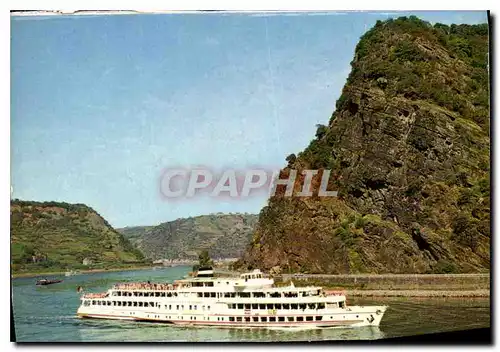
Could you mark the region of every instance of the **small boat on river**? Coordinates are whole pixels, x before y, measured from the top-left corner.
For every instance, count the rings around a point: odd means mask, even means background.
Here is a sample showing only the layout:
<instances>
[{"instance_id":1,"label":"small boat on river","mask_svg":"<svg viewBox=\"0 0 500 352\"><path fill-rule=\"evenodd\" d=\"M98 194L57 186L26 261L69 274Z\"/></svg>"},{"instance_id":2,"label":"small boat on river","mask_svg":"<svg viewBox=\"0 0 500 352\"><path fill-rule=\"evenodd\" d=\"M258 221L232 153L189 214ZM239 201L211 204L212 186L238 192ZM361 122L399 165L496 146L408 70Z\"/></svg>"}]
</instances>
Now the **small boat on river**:
<instances>
[{"instance_id":1,"label":"small boat on river","mask_svg":"<svg viewBox=\"0 0 500 352\"><path fill-rule=\"evenodd\" d=\"M64 280L55 280L39 279L41 280L37 280L36 283L37 286L42 286L54 284L62 282Z\"/></svg>"}]
</instances>

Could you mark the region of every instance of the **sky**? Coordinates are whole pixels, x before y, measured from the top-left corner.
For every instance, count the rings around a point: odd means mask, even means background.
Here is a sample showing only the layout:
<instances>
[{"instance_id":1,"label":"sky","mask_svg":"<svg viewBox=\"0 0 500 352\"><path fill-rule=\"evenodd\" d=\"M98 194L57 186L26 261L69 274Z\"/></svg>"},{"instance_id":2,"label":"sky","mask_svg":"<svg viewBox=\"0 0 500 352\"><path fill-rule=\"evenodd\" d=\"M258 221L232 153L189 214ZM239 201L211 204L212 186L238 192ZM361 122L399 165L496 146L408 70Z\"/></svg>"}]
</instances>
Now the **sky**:
<instances>
[{"instance_id":1,"label":"sky","mask_svg":"<svg viewBox=\"0 0 500 352\"><path fill-rule=\"evenodd\" d=\"M219 212L239 212L258 213L268 199L264 193L238 199L203 197L173 200L160 196L161 173L167 168L203 166L216 170L231 168L241 170L254 167L278 169L286 165L285 156L302 151L314 137L317 124L327 124L350 70L350 65L358 39L379 20L413 14L429 22L478 24L487 22L487 12L428 12L372 13L364 12L309 14L199 14L11 17L11 197L26 200L84 203L95 209L115 227L154 225L179 218Z\"/></svg>"}]
</instances>

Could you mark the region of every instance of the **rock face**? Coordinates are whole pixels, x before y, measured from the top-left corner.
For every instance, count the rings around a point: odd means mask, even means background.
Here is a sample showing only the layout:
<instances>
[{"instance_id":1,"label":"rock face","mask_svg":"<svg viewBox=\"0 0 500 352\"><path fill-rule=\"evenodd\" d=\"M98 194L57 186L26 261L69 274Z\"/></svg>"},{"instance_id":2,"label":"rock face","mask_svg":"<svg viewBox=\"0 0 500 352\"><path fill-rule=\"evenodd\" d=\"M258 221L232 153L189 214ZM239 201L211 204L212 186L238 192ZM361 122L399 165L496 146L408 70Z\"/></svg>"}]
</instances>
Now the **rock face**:
<instances>
[{"instance_id":1,"label":"rock face","mask_svg":"<svg viewBox=\"0 0 500 352\"><path fill-rule=\"evenodd\" d=\"M282 170L281 178L286 178L290 169L329 169L333 172L328 188L338 190L338 198L316 196L321 175L313 179L313 197L283 197L284 189L278 191L261 212L259 222L251 243L238 265L242 267L259 267L266 270L278 266L285 272L364 273L427 273L488 271L490 266L490 224L488 46L488 25L431 25L414 17L380 22L362 37L357 46L351 72L328 126L318 126L316 137L303 152L287 157L288 167ZM295 192L300 191L302 178L295 183Z\"/></svg>"},{"instance_id":2,"label":"rock face","mask_svg":"<svg viewBox=\"0 0 500 352\"><path fill-rule=\"evenodd\" d=\"M124 236L130 239L133 244L143 252L146 257L153 259L190 259L197 260L199 252L207 249L212 258L237 258L242 255L245 248L250 240L257 221L257 215L251 214L214 214L180 219L155 226L133 227L118 229Z\"/></svg>"}]
</instances>

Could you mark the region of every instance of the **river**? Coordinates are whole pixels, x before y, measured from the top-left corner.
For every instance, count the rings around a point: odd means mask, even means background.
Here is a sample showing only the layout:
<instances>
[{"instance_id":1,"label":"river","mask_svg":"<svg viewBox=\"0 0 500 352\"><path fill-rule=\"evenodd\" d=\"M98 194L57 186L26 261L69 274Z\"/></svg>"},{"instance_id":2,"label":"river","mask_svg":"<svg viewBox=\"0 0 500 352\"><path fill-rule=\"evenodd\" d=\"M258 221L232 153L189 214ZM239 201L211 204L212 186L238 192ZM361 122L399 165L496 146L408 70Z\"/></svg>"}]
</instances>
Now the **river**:
<instances>
[{"instance_id":1,"label":"river","mask_svg":"<svg viewBox=\"0 0 500 352\"><path fill-rule=\"evenodd\" d=\"M35 285L36 278L17 278L12 280L14 319L16 338L18 342L121 342L125 341L142 342L174 341L193 342L246 341L305 341L362 339L366 340L485 327L490 327L490 299L400 298L384 298L376 299L348 298L348 304L355 305L383 304L390 305L379 327L299 330L240 329L230 328L180 327L165 324L143 323L86 319L76 318L76 311L79 305L79 295L76 291L77 286L83 286L87 292L98 292L107 290L114 282L141 281L163 282L181 278L189 272L191 267L179 267L158 269L84 274L68 277L54 275L49 278L63 278L63 283L40 287Z\"/></svg>"}]
</instances>

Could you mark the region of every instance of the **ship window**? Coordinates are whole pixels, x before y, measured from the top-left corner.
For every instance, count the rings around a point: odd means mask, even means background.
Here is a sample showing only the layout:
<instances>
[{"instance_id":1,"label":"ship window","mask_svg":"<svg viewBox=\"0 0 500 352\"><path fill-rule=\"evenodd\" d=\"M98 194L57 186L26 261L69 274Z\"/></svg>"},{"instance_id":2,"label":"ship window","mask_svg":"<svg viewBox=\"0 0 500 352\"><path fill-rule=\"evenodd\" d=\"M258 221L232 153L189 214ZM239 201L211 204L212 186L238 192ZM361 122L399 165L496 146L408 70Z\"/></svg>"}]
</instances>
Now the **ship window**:
<instances>
[{"instance_id":1,"label":"ship window","mask_svg":"<svg viewBox=\"0 0 500 352\"><path fill-rule=\"evenodd\" d=\"M307 316L306 319L306 321L313 321L313 316Z\"/></svg>"},{"instance_id":2,"label":"ship window","mask_svg":"<svg viewBox=\"0 0 500 352\"><path fill-rule=\"evenodd\" d=\"M281 309L281 304L275 304L275 309Z\"/></svg>"},{"instance_id":3,"label":"ship window","mask_svg":"<svg viewBox=\"0 0 500 352\"><path fill-rule=\"evenodd\" d=\"M275 322L276 321L276 317L270 317L269 320L271 322Z\"/></svg>"},{"instance_id":4,"label":"ship window","mask_svg":"<svg viewBox=\"0 0 500 352\"><path fill-rule=\"evenodd\" d=\"M194 305L194 310L197 310L197 305Z\"/></svg>"},{"instance_id":5,"label":"ship window","mask_svg":"<svg viewBox=\"0 0 500 352\"><path fill-rule=\"evenodd\" d=\"M171 310L172 309L172 305L169 305L169 308L167 309Z\"/></svg>"},{"instance_id":6,"label":"ship window","mask_svg":"<svg viewBox=\"0 0 500 352\"><path fill-rule=\"evenodd\" d=\"M208 306L207 309L210 310L210 306Z\"/></svg>"},{"instance_id":7,"label":"ship window","mask_svg":"<svg viewBox=\"0 0 500 352\"><path fill-rule=\"evenodd\" d=\"M258 298L264 298L266 296L265 293L261 292L254 292L253 295L253 297Z\"/></svg>"},{"instance_id":8,"label":"ship window","mask_svg":"<svg viewBox=\"0 0 500 352\"><path fill-rule=\"evenodd\" d=\"M283 322L285 321L285 317L278 317L278 321Z\"/></svg>"},{"instance_id":9,"label":"ship window","mask_svg":"<svg viewBox=\"0 0 500 352\"><path fill-rule=\"evenodd\" d=\"M203 297L203 293L199 292L197 295L197 297L202 298Z\"/></svg>"},{"instance_id":10,"label":"ship window","mask_svg":"<svg viewBox=\"0 0 500 352\"><path fill-rule=\"evenodd\" d=\"M245 322L250 322L250 317L245 317Z\"/></svg>"},{"instance_id":11,"label":"ship window","mask_svg":"<svg viewBox=\"0 0 500 352\"><path fill-rule=\"evenodd\" d=\"M239 309L243 309L243 304L238 304L237 307Z\"/></svg>"},{"instance_id":12,"label":"ship window","mask_svg":"<svg viewBox=\"0 0 500 352\"><path fill-rule=\"evenodd\" d=\"M176 309L179 310L179 305L178 306L177 304Z\"/></svg>"},{"instance_id":13,"label":"ship window","mask_svg":"<svg viewBox=\"0 0 500 352\"><path fill-rule=\"evenodd\" d=\"M117 302L115 301L113 301L113 306L116 306L117 304Z\"/></svg>"},{"instance_id":14,"label":"ship window","mask_svg":"<svg viewBox=\"0 0 500 352\"><path fill-rule=\"evenodd\" d=\"M96 304L94 300L92 301L92 305L95 305Z\"/></svg>"},{"instance_id":15,"label":"ship window","mask_svg":"<svg viewBox=\"0 0 500 352\"><path fill-rule=\"evenodd\" d=\"M159 297L160 295L160 293L159 292L155 292L155 297Z\"/></svg>"},{"instance_id":16,"label":"ship window","mask_svg":"<svg viewBox=\"0 0 500 352\"><path fill-rule=\"evenodd\" d=\"M137 307L137 302L134 302L133 306L136 307Z\"/></svg>"},{"instance_id":17,"label":"ship window","mask_svg":"<svg viewBox=\"0 0 500 352\"><path fill-rule=\"evenodd\" d=\"M150 302L150 307L155 307L155 303L154 302Z\"/></svg>"},{"instance_id":18,"label":"ship window","mask_svg":"<svg viewBox=\"0 0 500 352\"><path fill-rule=\"evenodd\" d=\"M128 306L132 306L132 302L130 300L128 303Z\"/></svg>"},{"instance_id":19,"label":"ship window","mask_svg":"<svg viewBox=\"0 0 500 352\"><path fill-rule=\"evenodd\" d=\"M118 291L117 294L119 296L121 296L121 291Z\"/></svg>"},{"instance_id":20,"label":"ship window","mask_svg":"<svg viewBox=\"0 0 500 352\"><path fill-rule=\"evenodd\" d=\"M289 322L293 322L294 321L294 317L293 316L291 317L287 317L287 319Z\"/></svg>"},{"instance_id":21,"label":"ship window","mask_svg":"<svg viewBox=\"0 0 500 352\"><path fill-rule=\"evenodd\" d=\"M288 304L283 304L283 309L288 309L286 310L290 309L290 305Z\"/></svg>"},{"instance_id":22,"label":"ship window","mask_svg":"<svg viewBox=\"0 0 500 352\"><path fill-rule=\"evenodd\" d=\"M289 297L298 297L298 296L297 292L291 292L289 295Z\"/></svg>"},{"instance_id":23,"label":"ship window","mask_svg":"<svg viewBox=\"0 0 500 352\"><path fill-rule=\"evenodd\" d=\"M211 292L210 295L212 298L215 298L216 296L215 292Z\"/></svg>"},{"instance_id":24,"label":"ship window","mask_svg":"<svg viewBox=\"0 0 500 352\"><path fill-rule=\"evenodd\" d=\"M262 310L266 309L266 305L264 304L259 304L259 309L263 309Z\"/></svg>"},{"instance_id":25,"label":"ship window","mask_svg":"<svg viewBox=\"0 0 500 352\"><path fill-rule=\"evenodd\" d=\"M192 310L192 305L189 305L189 310Z\"/></svg>"},{"instance_id":26,"label":"ship window","mask_svg":"<svg viewBox=\"0 0 500 352\"><path fill-rule=\"evenodd\" d=\"M296 318L298 323L298 321L303 321L303 317L299 316Z\"/></svg>"},{"instance_id":27,"label":"ship window","mask_svg":"<svg viewBox=\"0 0 500 352\"><path fill-rule=\"evenodd\" d=\"M269 310L273 309L273 304L267 304L267 309Z\"/></svg>"},{"instance_id":28,"label":"ship window","mask_svg":"<svg viewBox=\"0 0 500 352\"><path fill-rule=\"evenodd\" d=\"M340 308L344 308L345 302L342 301L340 302L339 303Z\"/></svg>"},{"instance_id":29,"label":"ship window","mask_svg":"<svg viewBox=\"0 0 500 352\"><path fill-rule=\"evenodd\" d=\"M86 299L84 302L84 306L89 306L89 303Z\"/></svg>"},{"instance_id":30,"label":"ship window","mask_svg":"<svg viewBox=\"0 0 500 352\"><path fill-rule=\"evenodd\" d=\"M316 321L321 321L322 320L322 316L316 316Z\"/></svg>"},{"instance_id":31,"label":"ship window","mask_svg":"<svg viewBox=\"0 0 500 352\"><path fill-rule=\"evenodd\" d=\"M239 295L239 297L244 298L250 298L251 296L250 292L240 292Z\"/></svg>"},{"instance_id":32,"label":"ship window","mask_svg":"<svg viewBox=\"0 0 500 352\"><path fill-rule=\"evenodd\" d=\"M139 307L143 307L143 302L139 302Z\"/></svg>"},{"instance_id":33,"label":"ship window","mask_svg":"<svg viewBox=\"0 0 500 352\"><path fill-rule=\"evenodd\" d=\"M242 317L238 317L237 316L236 321L241 322L242 321Z\"/></svg>"},{"instance_id":34,"label":"ship window","mask_svg":"<svg viewBox=\"0 0 500 352\"><path fill-rule=\"evenodd\" d=\"M109 306L113 303L110 301L108 301L107 304Z\"/></svg>"},{"instance_id":35,"label":"ship window","mask_svg":"<svg viewBox=\"0 0 500 352\"><path fill-rule=\"evenodd\" d=\"M259 320L259 318L258 317L254 317L252 318L253 322L258 322Z\"/></svg>"},{"instance_id":36,"label":"ship window","mask_svg":"<svg viewBox=\"0 0 500 352\"><path fill-rule=\"evenodd\" d=\"M270 297L276 298L281 297L281 293L279 292L274 292L270 294Z\"/></svg>"},{"instance_id":37,"label":"ship window","mask_svg":"<svg viewBox=\"0 0 500 352\"><path fill-rule=\"evenodd\" d=\"M312 303L309 303L308 305L309 309L316 309L316 304Z\"/></svg>"},{"instance_id":38,"label":"ship window","mask_svg":"<svg viewBox=\"0 0 500 352\"><path fill-rule=\"evenodd\" d=\"M267 322L267 317L261 317L261 322Z\"/></svg>"},{"instance_id":39,"label":"ship window","mask_svg":"<svg viewBox=\"0 0 500 352\"><path fill-rule=\"evenodd\" d=\"M207 285L205 286L212 287L214 286L214 283L212 282L207 282Z\"/></svg>"},{"instance_id":40,"label":"ship window","mask_svg":"<svg viewBox=\"0 0 500 352\"><path fill-rule=\"evenodd\" d=\"M250 309L251 307L251 305L249 304L245 304L245 309Z\"/></svg>"},{"instance_id":41,"label":"ship window","mask_svg":"<svg viewBox=\"0 0 500 352\"><path fill-rule=\"evenodd\" d=\"M233 317L229 317L229 321L230 321L234 322L235 320L235 318Z\"/></svg>"},{"instance_id":42,"label":"ship window","mask_svg":"<svg viewBox=\"0 0 500 352\"><path fill-rule=\"evenodd\" d=\"M252 304L251 307L253 309L258 309L258 304Z\"/></svg>"},{"instance_id":43,"label":"ship window","mask_svg":"<svg viewBox=\"0 0 500 352\"><path fill-rule=\"evenodd\" d=\"M306 304L299 304L299 308L303 310L307 309L306 308Z\"/></svg>"},{"instance_id":44,"label":"ship window","mask_svg":"<svg viewBox=\"0 0 500 352\"><path fill-rule=\"evenodd\" d=\"M161 296L160 294L161 297L166 297L166 296L165 292L161 292Z\"/></svg>"},{"instance_id":45,"label":"ship window","mask_svg":"<svg viewBox=\"0 0 500 352\"><path fill-rule=\"evenodd\" d=\"M318 305L318 309L324 309L325 307L325 303L319 303Z\"/></svg>"}]
</instances>

